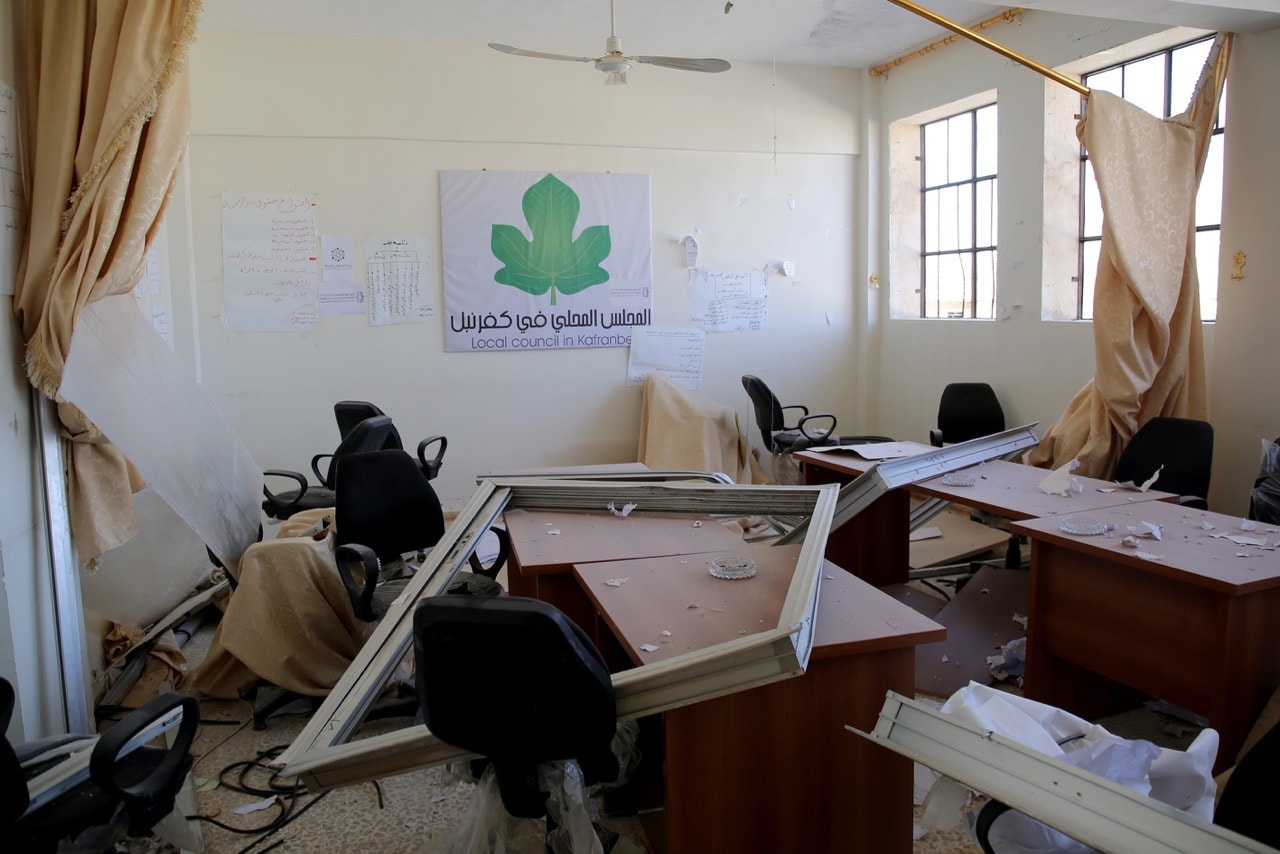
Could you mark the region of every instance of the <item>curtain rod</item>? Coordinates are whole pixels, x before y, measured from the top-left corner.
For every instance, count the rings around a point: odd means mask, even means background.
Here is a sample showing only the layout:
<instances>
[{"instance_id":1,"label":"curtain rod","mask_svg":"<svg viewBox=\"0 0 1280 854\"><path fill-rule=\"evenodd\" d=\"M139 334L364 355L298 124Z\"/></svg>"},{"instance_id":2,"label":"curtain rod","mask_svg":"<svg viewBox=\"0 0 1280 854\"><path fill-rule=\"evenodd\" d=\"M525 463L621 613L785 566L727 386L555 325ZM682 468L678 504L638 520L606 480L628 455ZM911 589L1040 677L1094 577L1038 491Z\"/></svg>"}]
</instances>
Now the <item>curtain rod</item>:
<instances>
[{"instance_id":1,"label":"curtain rod","mask_svg":"<svg viewBox=\"0 0 1280 854\"><path fill-rule=\"evenodd\" d=\"M870 76L884 76L889 70L944 46L952 43L962 37L958 34L952 34L869 70ZM1020 7L1014 7L969 27L976 31L984 29L996 23L1012 21L1025 10Z\"/></svg>"},{"instance_id":2,"label":"curtain rod","mask_svg":"<svg viewBox=\"0 0 1280 854\"><path fill-rule=\"evenodd\" d=\"M907 0L887 0L896 5L948 29L1035 71L1046 77L1070 88L1088 99L1091 90L1079 82L1030 59L972 30Z\"/></svg>"}]
</instances>

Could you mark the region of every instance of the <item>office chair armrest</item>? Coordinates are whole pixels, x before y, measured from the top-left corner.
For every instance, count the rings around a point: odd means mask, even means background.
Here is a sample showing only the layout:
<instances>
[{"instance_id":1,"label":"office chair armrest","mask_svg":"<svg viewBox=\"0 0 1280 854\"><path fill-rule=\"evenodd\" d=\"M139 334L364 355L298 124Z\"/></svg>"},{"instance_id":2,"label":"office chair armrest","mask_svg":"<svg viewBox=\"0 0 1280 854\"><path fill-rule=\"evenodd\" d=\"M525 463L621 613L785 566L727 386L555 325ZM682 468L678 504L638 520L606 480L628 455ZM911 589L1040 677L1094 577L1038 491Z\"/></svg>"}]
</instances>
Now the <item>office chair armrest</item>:
<instances>
[{"instance_id":1,"label":"office chair armrest","mask_svg":"<svg viewBox=\"0 0 1280 854\"><path fill-rule=\"evenodd\" d=\"M1177 503L1181 506L1203 510L1208 510L1207 499L1198 496L1188 495L1178 496Z\"/></svg>"},{"instance_id":2,"label":"office chair armrest","mask_svg":"<svg viewBox=\"0 0 1280 854\"><path fill-rule=\"evenodd\" d=\"M827 439L836 437L836 416L829 414L816 414L804 416L800 419L797 426L801 433L813 444L823 444ZM830 425L824 429L819 425L824 421ZM809 426L812 422L816 426Z\"/></svg>"},{"instance_id":3,"label":"office chair armrest","mask_svg":"<svg viewBox=\"0 0 1280 854\"><path fill-rule=\"evenodd\" d=\"M200 710L198 700L187 694L172 692L154 698L128 715L104 733L92 751L89 766L90 777L95 784L128 806L131 832L146 832L173 810L175 796L192 761L189 752L199 724ZM135 740L149 741L173 725L165 726L165 719L178 710L182 712L176 735L167 749L149 748L136 744ZM138 780L139 763L121 762L123 758L135 750L147 750L162 757Z\"/></svg>"},{"instance_id":4,"label":"office chair armrest","mask_svg":"<svg viewBox=\"0 0 1280 854\"><path fill-rule=\"evenodd\" d=\"M324 487L328 489L334 489L333 484L329 482L328 474L321 471L320 464L321 460L331 460L335 457L333 453L323 453L313 456L311 463L311 468L316 477L317 481ZM331 463L328 468L332 469Z\"/></svg>"},{"instance_id":5,"label":"office chair armrest","mask_svg":"<svg viewBox=\"0 0 1280 854\"><path fill-rule=\"evenodd\" d=\"M337 547L335 554L337 567L342 581L348 592L355 615L364 622L373 622L377 620L373 605L374 595L380 575L380 561L372 550L366 546L357 544L348 544ZM364 570L363 584L358 585L353 576L349 564L354 561L360 562Z\"/></svg>"},{"instance_id":6,"label":"office chair armrest","mask_svg":"<svg viewBox=\"0 0 1280 854\"><path fill-rule=\"evenodd\" d=\"M941 429L934 428L929 431L930 444L935 447L943 447L944 441L943 435Z\"/></svg>"},{"instance_id":7,"label":"office chair armrest","mask_svg":"<svg viewBox=\"0 0 1280 854\"><path fill-rule=\"evenodd\" d=\"M482 564L477 554L473 551L469 560L472 571L476 574L495 580L508 558L511 546L509 534L504 528L490 528L499 541L499 552L494 561L487 567Z\"/></svg>"},{"instance_id":8,"label":"office chair armrest","mask_svg":"<svg viewBox=\"0 0 1280 854\"><path fill-rule=\"evenodd\" d=\"M433 435L422 440L417 446L417 454L423 473L429 481L438 475L447 446L447 438L442 435ZM426 455L426 450L430 445L438 443L439 447L434 457L428 461Z\"/></svg>"},{"instance_id":9,"label":"office chair armrest","mask_svg":"<svg viewBox=\"0 0 1280 854\"><path fill-rule=\"evenodd\" d=\"M787 412L790 410L799 410L798 418L809 415L809 410L807 406L803 405L788 405L779 407L783 414L783 424L773 429L793 429L795 428L786 426L787 418Z\"/></svg>"},{"instance_id":10,"label":"office chair armrest","mask_svg":"<svg viewBox=\"0 0 1280 854\"><path fill-rule=\"evenodd\" d=\"M272 470L263 471L264 476L284 477L295 481L298 485L298 491L292 502L282 505L282 499L277 495L271 492L264 483L263 488L264 496L274 505L279 507L288 514L292 514L307 491L308 486L305 476L300 473L288 470Z\"/></svg>"}]
</instances>

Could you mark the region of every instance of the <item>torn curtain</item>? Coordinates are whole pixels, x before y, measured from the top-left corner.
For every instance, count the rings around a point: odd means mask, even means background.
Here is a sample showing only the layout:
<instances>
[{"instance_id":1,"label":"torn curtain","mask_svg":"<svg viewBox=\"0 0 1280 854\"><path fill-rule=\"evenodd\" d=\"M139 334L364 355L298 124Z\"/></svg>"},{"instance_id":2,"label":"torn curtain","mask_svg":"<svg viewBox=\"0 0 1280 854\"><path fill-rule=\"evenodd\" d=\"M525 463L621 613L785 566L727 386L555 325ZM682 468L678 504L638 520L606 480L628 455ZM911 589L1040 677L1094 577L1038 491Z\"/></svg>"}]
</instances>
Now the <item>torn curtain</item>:
<instances>
[{"instance_id":1,"label":"torn curtain","mask_svg":"<svg viewBox=\"0 0 1280 854\"><path fill-rule=\"evenodd\" d=\"M127 459L75 408L57 394L78 313L88 302L132 290L138 279L185 149L190 109L186 54L195 32L200 0L25 2L14 3L15 31L24 36L23 93L29 221L15 288L14 307L26 344L26 370L32 386L59 403L73 538L81 558L87 560L126 541L136 530L131 492L143 485Z\"/></svg>"},{"instance_id":2,"label":"torn curtain","mask_svg":"<svg viewBox=\"0 0 1280 854\"><path fill-rule=\"evenodd\" d=\"M1164 120L1156 118L1109 92L1093 91L1076 132L1089 153L1101 195L1104 218L1094 301L1095 377L1071 399L1063 414L1024 459L1034 465L1056 467L1079 458L1081 475L1109 479L1122 449L1135 432L1153 416L1172 416L1205 419L1207 410L1198 280L1195 261L1195 198L1226 73L1232 35L1218 34L1186 113Z\"/></svg>"}]
</instances>

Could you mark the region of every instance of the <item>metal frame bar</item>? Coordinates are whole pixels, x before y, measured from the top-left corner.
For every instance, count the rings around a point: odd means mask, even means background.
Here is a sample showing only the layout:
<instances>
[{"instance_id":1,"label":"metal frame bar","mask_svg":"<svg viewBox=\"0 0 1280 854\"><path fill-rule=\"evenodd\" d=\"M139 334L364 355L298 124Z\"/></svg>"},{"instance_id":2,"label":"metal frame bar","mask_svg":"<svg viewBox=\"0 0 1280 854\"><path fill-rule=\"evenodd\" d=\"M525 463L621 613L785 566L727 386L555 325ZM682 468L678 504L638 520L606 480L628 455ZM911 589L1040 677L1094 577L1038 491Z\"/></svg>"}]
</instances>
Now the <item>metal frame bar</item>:
<instances>
[{"instance_id":1,"label":"metal frame bar","mask_svg":"<svg viewBox=\"0 0 1280 854\"><path fill-rule=\"evenodd\" d=\"M842 526L889 490L911 484L999 457L1014 455L1039 442L1032 429L1039 423L1033 422L1022 426L911 456L880 462L841 488L831 529ZM807 520L777 540L778 544L804 541L808 525ZM917 521L912 515L912 529L929 517ZM931 513L940 511L941 506Z\"/></svg>"},{"instance_id":2,"label":"metal frame bar","mask_svg":"<svg viewBox=\"0 0 1280 854\"><path fill-rule=\"evenodd\" d=\"M1079 82L1016 52L962 25L907 0L888 0L893 4L944 27L1036 72L1077 92L1087 99L1091 94L1090 89Z\"/></svg>"},{"instance_id":3,"label":"metal frame bar","mask_svg":"<svg viewBox=\"0 0 1280 854\"><path fill-rule=\"evenodd\" d=\"M954 718L890 691L872 733L867 733L847 725L848 730L929 767L977 791L982 792L1099 850L1157 854L1172 852L1203 854L1247 851L1270 852L1275 849L1195 817L1101 777Z\"/></svg>"},{"instance_id":4,"label":"metal frame bar","mask_svg":"<svg viewBox=\"0 0 1280 854\"><path fill-rule=\"evenodd\" d=\"M468 560L480 538L507 508L602 511L609 502L634 502L644 511L708 514L777 512L808 516L810 536L805 538L777 626L755 634L613 675L618 717L632 719L804 673L811 650L825 546L837 500L836 486L748 486L510 478L483 481L311 720L276 762L286 775L300 777L314 790L346 785L457 759L468 754L438 740L422 725L352 742L361 721L412 644L412 611L419 598L440 594Z\"/></svg>"},{"instance_id":5,"label":"metal frame bar","mask_svg":"<svg viewBox=\"0 0 1280 854\"><path fill-rule=\"evenodd\" d=\"M66 479L55 403L33 388L31 394L40 453L48 554L50 562L53 613L58 641L57 658L60 676L62 732L90 732L93 726L87 679L89 672L85 632L85 622L79 575L79 567L71 532Z\"/></svg>"}]
</instances>

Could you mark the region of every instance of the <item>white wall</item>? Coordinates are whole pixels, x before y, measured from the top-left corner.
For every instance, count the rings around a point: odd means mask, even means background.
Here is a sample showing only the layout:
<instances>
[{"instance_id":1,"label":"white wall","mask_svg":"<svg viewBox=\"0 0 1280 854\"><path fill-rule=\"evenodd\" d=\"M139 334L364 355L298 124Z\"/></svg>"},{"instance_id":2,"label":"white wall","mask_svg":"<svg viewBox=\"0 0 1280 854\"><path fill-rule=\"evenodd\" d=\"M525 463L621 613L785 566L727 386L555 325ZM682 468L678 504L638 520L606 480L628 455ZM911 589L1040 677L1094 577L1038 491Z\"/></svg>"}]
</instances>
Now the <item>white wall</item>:
<instances>
[{"instance_id":1,"label":"white wall","mask_svg":"<svg viewBox=\"0 0 1280 854\"><path fill-rule=\"evenodd\" d=\"M933 424L941 387L952 381L984 380L993 384L1011 424L1039 421L1041 431L1058 418L1070 397L1093 375L1093 326L1085 322L1042 322L1041 283L1061 287L1074 272L1057 263L1074 255L1061 252L1044 217L1045 149L1054 147L1043 131L1046 98L1060 97L1060 85L976 45L960 41L892 70L879 87L877 129L886 148L890 123L987 90L999 91L999 302L1009 310L1007 321L891 320L885 299L870 343L881 364L874 403L879 431L923 442ZM1240 37L1230 71L1220 308L1217 324L1205 324L1212 420L1217 434L1211 507L1226 513L1244 513L1258 460L1258 438L1280 436L1280 413L1268 394L1267 324L1280 305L1269 271L1274 252L1265 232L1277 217L1277 182L1268 146L1278 129L1274 92L1280 77L1274 32ZM986 35L1050 67L1066 66L1107 50L1107 63L1128 58L1111 49L1155 32L1149 26L1026 11L1018 25L993 26ZM1237 245L1246 249L1252 274L1241 284L1227 282L1228 262ZM867 201L884 234L889 234L887 196L883 193ZM888 266L889 239L870 243L870 270ZM887 186L887 157L870 167Z\"/></svg>"},{"instance_id":2,"label":"white wall","mask_svg":"<svg viewBox=\"0 0 1280 854\"><path fill-rule=\"evenodd\" d=\"M193 106L187 186L197 375L262 467L307 470L312 454L331 450L338 438L330 406L340 398L371 399L393 416L408 445L431 433L445 433L451 443L437 487L446 508L459 509L474 489L474 475L499 468L636 460L641 392L625 386L626 349L506 353L444 353L442 324L370 327L363 317L324 317L314 333L241 333L224 330L219 199L222 192L316 192L320 232L372 236L425 230L433 239L436 294L439 301L439 170L543 170L639 173L651 176L656 325L689 326L689 289L680 237L698 235L701 265L724 270L760 269L774 259L795 261L796 278L771 277L767 332L708 334L703 393L738 410L744 425L755 431L740 375L760 374L787 399L836 413L845 432L861 429L854 402L860 391L850 370L861 323L850 285L854 272L854 201L859 105L854 71L790 68L742 65L723 75L684 74L659 68L636 68L627 86L608 87L591 67L502 56L482 46L202 32L192 52ZM172 256L183 257L182 236L170 211Z\"/></svg>"}]
</instances>

